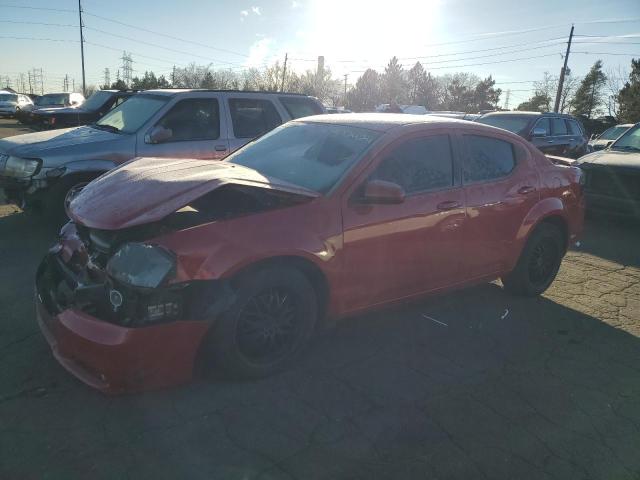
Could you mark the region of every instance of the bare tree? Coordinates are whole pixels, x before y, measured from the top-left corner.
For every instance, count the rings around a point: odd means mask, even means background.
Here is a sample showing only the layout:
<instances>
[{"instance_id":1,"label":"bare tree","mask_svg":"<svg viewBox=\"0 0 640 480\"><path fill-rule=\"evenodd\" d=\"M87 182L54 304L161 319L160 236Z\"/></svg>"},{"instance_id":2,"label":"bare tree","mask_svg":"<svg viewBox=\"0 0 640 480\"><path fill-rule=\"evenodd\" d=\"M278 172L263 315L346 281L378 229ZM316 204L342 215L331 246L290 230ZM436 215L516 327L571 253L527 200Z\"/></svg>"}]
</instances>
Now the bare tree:
<instances>
[{"instance_id":1,"label":"bare tree","mask_svg":"<svg viewBox=\"0 0 640 480\"><path fill-rule=\"evenodd\" d=\"M609 68L606 73L605 93L607 97L608 116L617 117L618 115L619 108L618 99L618 94L623 87L626 81L629 77L629 70L619 65L617 68Z\"/></svg>"}]
</instances>

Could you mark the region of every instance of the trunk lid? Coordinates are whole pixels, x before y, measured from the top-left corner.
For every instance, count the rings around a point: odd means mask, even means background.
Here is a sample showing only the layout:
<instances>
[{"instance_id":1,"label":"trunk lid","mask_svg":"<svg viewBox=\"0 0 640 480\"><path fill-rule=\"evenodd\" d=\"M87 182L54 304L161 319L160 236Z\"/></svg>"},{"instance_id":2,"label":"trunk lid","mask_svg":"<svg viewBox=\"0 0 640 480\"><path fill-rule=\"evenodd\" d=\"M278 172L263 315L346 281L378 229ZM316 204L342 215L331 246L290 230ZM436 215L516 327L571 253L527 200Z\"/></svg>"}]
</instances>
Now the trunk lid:
<instances>
[{"instance_id":1,"label":"trunk lid","mask_svg":"<svg viewBox=\"0 0 640 480\"><path fill-rule=\"evenodd\" d=\"M94 180L73 199L69 206L69 214L74 221L90 228L105 230L122 229L158 221L171 214L203 195L223 186L231 184L249 186L281 191L308 197L318 197L318 193L278 179L264 176L255 170L237 164L189 159L155 158L136 158Z\"/></svg>"}]
</instances>

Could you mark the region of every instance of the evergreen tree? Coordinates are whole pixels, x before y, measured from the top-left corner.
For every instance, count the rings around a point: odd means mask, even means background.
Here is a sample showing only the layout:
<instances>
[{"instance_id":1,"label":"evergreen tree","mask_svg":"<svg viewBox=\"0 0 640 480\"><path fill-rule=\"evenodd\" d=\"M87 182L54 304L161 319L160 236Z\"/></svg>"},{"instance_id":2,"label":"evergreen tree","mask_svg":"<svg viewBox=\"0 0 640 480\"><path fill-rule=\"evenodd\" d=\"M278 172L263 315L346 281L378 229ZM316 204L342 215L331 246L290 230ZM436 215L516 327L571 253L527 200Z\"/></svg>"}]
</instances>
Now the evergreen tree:
<instances>
[{"instance_id":1,"label":"evergreen tree","mask_svg":"<svg viewBox=\"0 0 640 480\"><path fill-rule=\"evenodd\" d=\"M640 121L640 59L632 59L632 69L628 80L618 94L619 110L619 120L624 123L635 123Z\"/></svg>"},{"instance_id":2,"label":"evergreen tree","mask_svg":"<svg viewBox=\"0 0 640 480\"><path fill-rule=\"evenodd\" d=\"M602 90L606 82L606 76L602 71L602 61L599 60L594 63L589 72L585 77L576 91L573 100L573 113L577 115L581 115L590 119L598 110L602 102Z\"/></svg>"}]
</instances>

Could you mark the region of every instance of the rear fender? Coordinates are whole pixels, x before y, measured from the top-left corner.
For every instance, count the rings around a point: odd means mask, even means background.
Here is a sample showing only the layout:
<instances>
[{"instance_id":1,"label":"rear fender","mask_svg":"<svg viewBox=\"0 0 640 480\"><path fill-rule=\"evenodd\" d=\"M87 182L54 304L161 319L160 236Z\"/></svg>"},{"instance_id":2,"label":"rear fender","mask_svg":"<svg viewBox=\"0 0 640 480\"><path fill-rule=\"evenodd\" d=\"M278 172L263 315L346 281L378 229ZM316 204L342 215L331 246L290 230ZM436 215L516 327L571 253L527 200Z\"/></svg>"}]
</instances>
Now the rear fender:
<instances>
[{"instance_id":1,"label":"rear fender","mask_svg":"<svg viewBox=\"0 0 640 480\"><path fill-rule=\"evenodd\" d=\"M517 246L516 250L518 254L516 258L512 259L511 266L514 266L526 242L530 235L541 222L550 217L560 217L568 227L568 222L567 213L561 200L556 197L549 197L539 201L529 212L521 224L516 236L516 242Z\"/></svg>"}]
</instances>

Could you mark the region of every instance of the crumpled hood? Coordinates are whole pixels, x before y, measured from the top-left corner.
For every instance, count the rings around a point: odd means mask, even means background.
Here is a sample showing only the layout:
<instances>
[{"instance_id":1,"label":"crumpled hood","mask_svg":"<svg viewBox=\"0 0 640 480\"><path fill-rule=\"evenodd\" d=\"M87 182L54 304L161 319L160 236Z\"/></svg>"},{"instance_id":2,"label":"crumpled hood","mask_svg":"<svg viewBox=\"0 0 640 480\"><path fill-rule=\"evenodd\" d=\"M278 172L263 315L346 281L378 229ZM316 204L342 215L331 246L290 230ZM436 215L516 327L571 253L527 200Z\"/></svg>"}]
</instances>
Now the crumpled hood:
<instances>
[{"instance_id":1,"label":"crumpled hood","mask_svg":"<svg viewBox=\"0 0 640 480\"><path fill-rule=\"evenodd\" d=\"M640 152L630 151L612 150L608 149L599 151L580 157L577 161L578 166L585 164L617 167L634 168L640 169Z\"/></svg>"},{"instance_id":2,"label":"crumpled hood","mask_svg":"<svg viewBox=\"0 0 640 480\"><path fill-rule=\"evenodd\" d=\"M27 158L41 158L49 153L54 154L63 149L65 154L68 159L73 152L73 147L80 146L84 149L87 144L105 142L109 142L120 139L123 135L118 134L85 126L72 128L55 130L50 130L14 136L0 139L0 152L7 153L15 156Z\"/></svg>"},{"instance_id":3,"label":"crumpled hood","mask_svg":"<svg viewBox=\"0 0 640 480\"><path fill-rule=\"evenodd\" d=\"M202 195L228 184L244 185L277 190L313 197L320 196L317 193L275 178L267 177L252 169L239 165L224 162L188 159L152 158L136 158L94 180L77 195L70 204L69 213L73 220L88 227L106 230L115 230L158 221L188 204Z\"/></svg>"}]
</instances>

